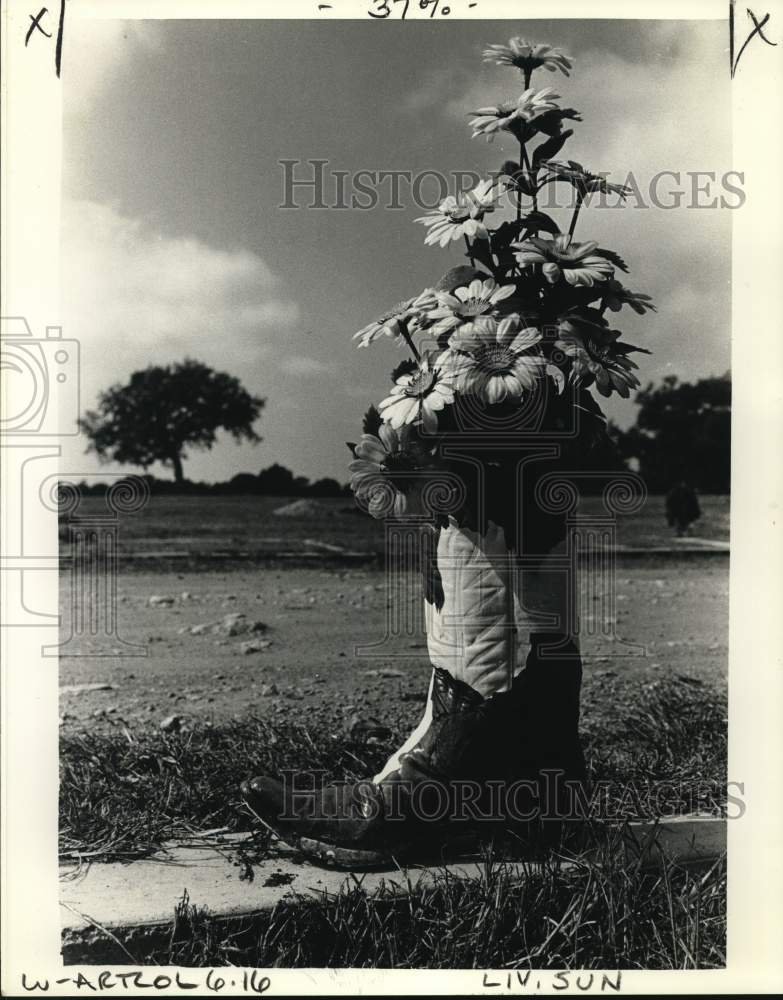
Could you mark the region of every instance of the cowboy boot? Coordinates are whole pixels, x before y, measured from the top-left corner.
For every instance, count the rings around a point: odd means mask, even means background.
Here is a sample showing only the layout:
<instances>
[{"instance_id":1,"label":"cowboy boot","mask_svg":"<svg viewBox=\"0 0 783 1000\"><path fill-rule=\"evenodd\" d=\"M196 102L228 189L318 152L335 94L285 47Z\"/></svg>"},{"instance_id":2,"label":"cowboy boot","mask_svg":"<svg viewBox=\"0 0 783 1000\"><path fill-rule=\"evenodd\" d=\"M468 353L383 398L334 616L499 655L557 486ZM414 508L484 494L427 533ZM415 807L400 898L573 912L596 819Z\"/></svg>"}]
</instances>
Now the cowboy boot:
<instances>
[{"instance_id":1,"label":"cowboy boot","mask_svg":"<svg viewBox=\"0 0 783 1000\"><path fill-rule=\"evenodd\" d=\"M324 786L282 781L263 776L252 779L241 787L250 808L277 836L318 860L338 866L372 866L410 857L438 856L446 840L469 833L485 806L482 793L488 779L505 780L511 747L508 739L513 704L508 694L486 699L439 667L434 668L428 701L428 724L413 746L394 756L394 766L372 781L333 783Z\"/></svg>"},{"instance_id":2,"label":"cowboy boot","mask_svg":"<svg viewBox=\"0 0 783 1000\"><path fill-rule=\"evenodd\" d=\"M263 776L243 784L243 793L256 815L286 842L293 843L318 860L342 866L375 865L410 856L419 858L440 847L452 832L488 831L505 823L527 832L540 809L540 771L567 762L566 774L578 778L580 771L561 747L578 743L573 705L578 706L578 672L543 663L541 641L531 651L524 670L517 670L518 638L514 620L516 593L502 530L491 524L483 536L451 524L441 534L437 557L444 584L441 605L426 604L429 653L434 667L425 713L418 727L372 782L344 783L304 790ZM542 720L556 718L558 698L569 708L550 728ZM497 793L514 787L513 803Z\"/></svg>"}]
</instances>

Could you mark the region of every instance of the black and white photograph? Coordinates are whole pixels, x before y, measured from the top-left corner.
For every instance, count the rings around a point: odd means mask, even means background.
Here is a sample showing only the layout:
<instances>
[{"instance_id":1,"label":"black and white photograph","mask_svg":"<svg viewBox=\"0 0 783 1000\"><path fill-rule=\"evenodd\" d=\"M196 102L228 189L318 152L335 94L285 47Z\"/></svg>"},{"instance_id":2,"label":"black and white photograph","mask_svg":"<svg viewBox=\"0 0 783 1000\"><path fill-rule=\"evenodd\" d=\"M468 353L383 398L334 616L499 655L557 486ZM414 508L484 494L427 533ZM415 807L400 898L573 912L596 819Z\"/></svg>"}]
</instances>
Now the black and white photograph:
<instances>
[{"instance_id":1,"label":"black and white photograph","mask_svg":"<svg viewBox=\"0 0 783 1000\"><path fill-rule=\"evenodd\" d=\"M345 993L774 993L781 914L780 591L780 325L780 96L783 7L704 2L651 5L388 0L325 4L97 3L61 0L49 5L5 3L2 370L3 911L4 995Z\"/></svg>"}]
</instances>

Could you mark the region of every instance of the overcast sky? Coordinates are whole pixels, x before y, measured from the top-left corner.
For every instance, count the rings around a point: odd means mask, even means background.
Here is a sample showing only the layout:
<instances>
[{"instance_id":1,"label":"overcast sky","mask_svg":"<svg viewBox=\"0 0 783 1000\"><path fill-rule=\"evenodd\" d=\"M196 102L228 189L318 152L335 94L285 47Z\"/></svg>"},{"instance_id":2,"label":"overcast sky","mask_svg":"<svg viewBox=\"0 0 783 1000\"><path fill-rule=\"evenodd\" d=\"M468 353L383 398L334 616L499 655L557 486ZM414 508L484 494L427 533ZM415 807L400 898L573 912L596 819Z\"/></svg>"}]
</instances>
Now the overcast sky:
<instances>
[{"instance_id":1,"label":"overcast sky","mask_svg":"<svg viewBox=\"0 0 783 1000\"><path fill-rule=\"evenodd\" d=\"M584 116L561 155L622 180L632 170L643 192L659 171L690 171L712 171L719 177L743 164L732 162L725 23L632 21L374 22L192 21L74 22L70 26L64 82L63 314L66 334L82 340L82 404L92 406L99 391L144 366L195 357L240 377L247 389L267 399L257 447L222 439L212 452L191 452L184 470L190 479L216 480L281 462L299 474L347 479L345 441L356 438L363 411L386 394L389 370L399 357L390 341L355 351L350 335L385 307L419 291L461 260L460 251L425 247L407 185L402 185L402 210L283 210L283 159L328 159L327 171L388 170L486 171L514 153L511 142L471 140L465 113L522 91L517 72L481 63L482 47L517 34L561 46L574 57L572 77L539 72L533 83L553 87ZM689 194L680 209L595 209L581 217L576 238L594 238L619 252L632 267L626 285L653 295L660 312L642 319L624 311L617 320L627 339L655 351L641 362L643 382L673 372L685 379L722 373L730 367L730 208L692 209ZM92 472L101 468L76 439L64 448L64 471ZM621 399L607 409L623 425L632 420L636 408Z\"/></svg>"}]
</instances>

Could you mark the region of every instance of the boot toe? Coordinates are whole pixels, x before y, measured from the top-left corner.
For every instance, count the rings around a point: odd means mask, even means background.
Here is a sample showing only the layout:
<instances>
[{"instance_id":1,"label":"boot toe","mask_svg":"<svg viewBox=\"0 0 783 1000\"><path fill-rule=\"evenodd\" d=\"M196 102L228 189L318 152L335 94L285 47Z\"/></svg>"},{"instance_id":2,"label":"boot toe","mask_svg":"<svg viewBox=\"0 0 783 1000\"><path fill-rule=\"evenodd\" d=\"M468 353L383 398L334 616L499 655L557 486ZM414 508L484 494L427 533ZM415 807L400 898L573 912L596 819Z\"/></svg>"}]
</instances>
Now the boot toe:
<instances>
[{"instance_id":1,"label":"boot toe","mask_svg":"<svg viewBox=\"0 0 783 1000\"><path fill-rule=\"evenodd\" d=\"M253 811L265 822L274 826L278 825L280 816L284 811L284 790L282 782L264 775L255 777L243 782L240 787L242 795Z\"/></svg>"}]
</instances>

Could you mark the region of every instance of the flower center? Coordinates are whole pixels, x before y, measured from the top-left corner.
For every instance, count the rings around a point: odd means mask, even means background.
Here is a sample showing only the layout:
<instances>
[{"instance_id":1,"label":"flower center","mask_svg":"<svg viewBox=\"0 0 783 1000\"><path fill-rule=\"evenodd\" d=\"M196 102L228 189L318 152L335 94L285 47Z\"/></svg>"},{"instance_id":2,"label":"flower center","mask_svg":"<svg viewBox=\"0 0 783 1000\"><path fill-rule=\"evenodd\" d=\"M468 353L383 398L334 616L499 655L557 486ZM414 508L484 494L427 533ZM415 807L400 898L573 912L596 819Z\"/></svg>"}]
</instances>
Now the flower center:
<instances>
[{"instance_id":1,"label":"flower center","mask_svg":"<svg viewBox=\"0 0 783 1000\"><path fill-rule=\"evenodd\" d=\"M445 213L451 221L456 222L464 221L470 217L470 207L464 203L457 206L447 209Z\"/></svg>"},{"instance_id":2,"label":"flower center","mask_svg":"<svg viewBox=\"0 0 783 1000\"><path fill-rule=\"evenodd\" d=\"M492 307L490 302L486 299L481 297L470 297L460 304L458 314L462 317L473 317L484 314L490 311Z\"/></svg>"},{"instance_id":3,"label":"flower center","mask_svg":"<svg viewBox=\"0 0 783 1000\"><path fill-rule=\"evenodd\" d=\"M414 374L411 382L405 387L405 395L410 397L417 396L422 396L429 392L435 383L436 377L435 372L420 370Z\"/></svg>"},{"instance_id":4,"label":"flower center","mask_svg":"<svg viewBox=\"0 0 783 1000\"><path fill-rule=\"evenodd\" d=\"M507 373L512 370L515 360L515 355L510 349L498 344L485 346L477 355L477 362L480 368L485 372L492 375Z\"/></svg>"}]
</instances>

